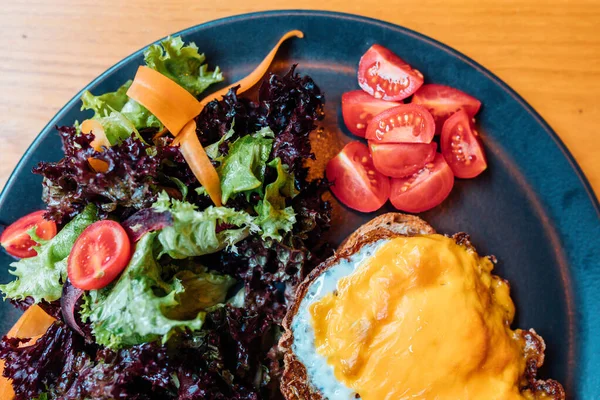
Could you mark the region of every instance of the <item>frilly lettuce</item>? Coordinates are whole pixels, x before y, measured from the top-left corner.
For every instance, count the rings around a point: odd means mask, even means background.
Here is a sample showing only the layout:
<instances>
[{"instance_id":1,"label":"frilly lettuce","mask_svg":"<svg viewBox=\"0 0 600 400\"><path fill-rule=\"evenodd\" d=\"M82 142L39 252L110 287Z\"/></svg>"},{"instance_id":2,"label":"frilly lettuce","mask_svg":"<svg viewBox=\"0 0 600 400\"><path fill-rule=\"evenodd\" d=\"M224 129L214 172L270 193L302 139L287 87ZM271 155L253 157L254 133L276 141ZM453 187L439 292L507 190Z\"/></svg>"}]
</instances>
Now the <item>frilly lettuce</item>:
<instances>
[{"instance_id":1,"label":"frilly lettuce","mask_svg":"<svg viewBox=\"0 0 600 400\"><path fill-rule=\"evenodd\" d=\"M92 95L88 90L84 91L81 97L82 105L81 110L93 110L98 117L108 114L112 110L121 110L129 99L126 93L133 81L129 80L114 92L110 92L97 96Z\"/></svg>"},{"instance_id":2,"label":"frilly lettuce","mask_svg":"<svg viewBox=\"0 0 600 400\"><path fill-rule=\"evenodd\" d=\"M209 272L204 267L198 267L195 271L189 270L183 270L175 274L174 278L182 283L185 290L177 295L178 306L168 308L167 313L171 318L182 319L191 319L201 311L210 309L225 302L228 290L235 284L235 279L227 275L221 275Z\"/></svg>"},{"instance_id":3,"label":"frilly lettuce","mask_svg":"<svg viewBox=\"0 0 600 400\"><path fill-rule=\"evenodd\" d=\"M224 303L228 289L235 283L232 277L211 274L199 266L195 271L189 270L181 271L168 281L163 280L161 273L162 269L157 260L157 233L148 233L138 242L129 264L117 282L104 289L89 291L81 313L82 318L91 322L94 335L98 344L115 349L161 339L165 343L173 333L180 329L197 330L201 328L205 317L205 309Z\"/></svg>"},{"instance_id":4,"label":"frilly lettuce","mask_svg":"<svg viewBox=\"0 0 600 400\"><path fill-rule=\"evenodd\" d=\"M139 136L138 130L150 127L161 129L162 125L159 120L141 105L126 95L127 91L133 81L129 80L116 91L97 96L92 95L87 89L81 96L82 104L81 110L93 110L94 114L93 119L98 120L103 127L106 135L112 146L129 137L133 133Z\"/></svg>"},{"instance_id":5,"label":"frilly lettuce","mask_svg":"<svg viewBox=\"0 0 600 400\"><path fill-rule=\"evenodd\" d=\"M236 243L245 238L252 232L258 231L258 227L254 223L254 218L244 211L238 211L225 207L209 207L199 212L194 204L169 198L166 193L162 193L153 206L157 211L169 211L173 217L173 224L161 230L158 235L157 239L160 245L160 255L166 254L175 259L180 259L214 253L226 247L233 247Z\"/></svg>"},{"instance_id":6,"label":"frilly lettuce","mask_svg":"<svg viewBox=\"0 0 600 400\"><path fill-rule=\"evenodd\" d=\"M161 73L176 82L190 92L192 95L197 96L213 83L221 82L223 79L223 75L217 66L214 71L209 71L205 61L205 55L198 52L198 48L192 41L185 47L183 40L179 37L168 37L157 44L151 45L144 52L144 56L147 66Z\"/></svg>"},{"instance_id":7,"label":"frilly lettuce","mask_svg":"<svg viewBox=\"0 0 600 400\"><path fill-rule=\"evenodd\" d=\"M196 97L210 85L223 80L223 76L218 67L213 71L208 71L204 55L199 53L197 47L193 42L185 47L181 37L169 37L157 44L149 46L144 53L146 64L179 84ZM81 110L94 110L93 118L100 122L110 143L114 145L129 137L133 133L139 137L139 130L146 128L153 128L162 129L162 123L143 106L128 97L126 93L133 81L129 80L117 90L97 96L86 90L81 96L82 104Z\"/></svg>"},{"instance_id":8,"label":"frilly lettuce","mask_svg":"<svg viewBox=\"0 0 600 400\"><path fill-rule=\"evenodd\" d=\"M218 171L221 180L222 200L225 205L232 196L241 195L258 194L260 199L254 209L256 215L254 221L260 228L263 239L269 239L282 240L282 234L291 231L296 221L295 212L291 206L286 206L286 200L295 197L298 193L295 187L295 180L293 174L288 172L288 168L278 157L267 164L272 151L274 134L270 128L266 127L251 135L244 136L238 139L229 146L227 155L223 156L219 155L218 151L219 141L214 148L209 148L209 153L212 158L221 162ZM275 181L265 185L265 175L267 166L276 170L277 176ZM233 134L230 129L229 136Z\"/></svg>"},{"instance_id":9,"label":"frilly lettuce","mask_svg":"<svg viewBox=\"0 0 600 400\"><path fill-rule=\"evenodd\" d=\"M220 152L220 147L223 143L227 141L235 134L234 129L234 125L235 121L233 121L231 127L227 133L221 137L218 141L213 143L209 145L204 148L209 158L213 160L221 162L223 160L223 156Z\"/></svg>"},{"instance_id":10,"label":"frilly lettuce","mask_svg":"<svg viewBox=\"0 0 600 400\"><path fill-rule=\"evenodd\" d=\"M263 184L266 167L272 148L274 135L270 128L265 128L253 134L241 137L231 144L227 155L223 158L218 171L221 181L222 201L225 205L231 196L241 193L253 191L260 191Z\"/></svg>"},{"instance_id":11,"label":"frilly lettuce","mask_svg":"<svg viewBox=\"0 0 600 400\"><path fill-rule=\"evenodd\" d=\"M269 238L279 240L283 239L281 233L291 231L296 221L294 209L290 206L286 206L286 198L293 198L299 193L295 187L294 176L288 172L287 166L283 165L280 159L276 158L269 163L268 166L277 170L277 177L275 181L266 186L265 191L264 198L259 201L255 209L258 215L255 223L261 227L263 240Z\"/></svg>"},{"instance_id":12,"label":"frilly lettuce","mask_svg":"<svg viewBox=\"0 0 600 400\"><path fill-rule=\"evenodd\" d=\"M0 285L0 289L6 297L18 300L22 300L29 296L33 298L35 303L45 300L50 302L60 298L67 271L67 258L76 239L85 228L97 220L96 206L88 205L81 214L77 216L70 222L52 239L48 241L43 241L33 236L34 239L40 243L36 250L38 254L34 257L22 259L11 264L14 269L9 272L18 278L8 284Z\"/></svg>"}]
</instances>

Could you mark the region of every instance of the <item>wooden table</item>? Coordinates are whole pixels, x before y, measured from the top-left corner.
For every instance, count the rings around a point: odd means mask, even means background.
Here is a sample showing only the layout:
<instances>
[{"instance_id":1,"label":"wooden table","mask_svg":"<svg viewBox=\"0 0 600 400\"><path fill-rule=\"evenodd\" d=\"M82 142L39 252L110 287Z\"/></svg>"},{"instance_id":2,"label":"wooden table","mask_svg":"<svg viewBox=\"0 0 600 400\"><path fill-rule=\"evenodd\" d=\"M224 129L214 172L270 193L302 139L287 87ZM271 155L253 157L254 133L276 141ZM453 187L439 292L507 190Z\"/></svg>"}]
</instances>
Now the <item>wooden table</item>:
<instances>
[{"instance_id":1,"label":"wooden table","mask_svg":"<svg viewBox=\"0 0 600 400\"><path fill-rule=\"evenodd\" d=\"M30 143L50 119L67 101L96 76L124 57L151 42L171 33L196 24L231 15L268 9L299 8L327 9L359 14L392 22L410 28L439 40L464 53L491 70L523 96L553 127L574 155L599 195L600 187L600 0L378 0L306 0L293 2L289 0L220 1L150 0L77 0L2 0L0 7L0 180L0 189Z\"/></svg>"}]
</instances>

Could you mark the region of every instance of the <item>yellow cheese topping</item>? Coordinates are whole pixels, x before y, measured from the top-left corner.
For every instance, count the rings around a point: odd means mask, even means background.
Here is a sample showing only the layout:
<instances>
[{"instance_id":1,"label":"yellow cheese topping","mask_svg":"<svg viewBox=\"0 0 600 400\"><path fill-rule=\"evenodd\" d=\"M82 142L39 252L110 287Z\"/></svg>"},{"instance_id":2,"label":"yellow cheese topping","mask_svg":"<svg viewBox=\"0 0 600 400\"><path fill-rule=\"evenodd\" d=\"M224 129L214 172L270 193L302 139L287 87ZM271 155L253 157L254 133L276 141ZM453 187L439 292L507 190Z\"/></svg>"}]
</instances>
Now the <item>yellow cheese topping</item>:
<instances>
[{"instance_id":1,"label":"yellow cheese topping","mask_svg":"<svg viewBox=\"0 0 600 400\"><path fill-rule=\"evenodd\" d=\"M357 393L364 400L406 399L493 400L525 399L519 391L519 382L524 372L525 364L521 340L509 327L515 313L507 283L490 273L494 266L491 261L441 235L427 235L414 237L397 237L384 244L353 273L339 280L336 291L325 296L310 306L317 350L333 368L336 378Z\"/></svg>"}]
</instances>

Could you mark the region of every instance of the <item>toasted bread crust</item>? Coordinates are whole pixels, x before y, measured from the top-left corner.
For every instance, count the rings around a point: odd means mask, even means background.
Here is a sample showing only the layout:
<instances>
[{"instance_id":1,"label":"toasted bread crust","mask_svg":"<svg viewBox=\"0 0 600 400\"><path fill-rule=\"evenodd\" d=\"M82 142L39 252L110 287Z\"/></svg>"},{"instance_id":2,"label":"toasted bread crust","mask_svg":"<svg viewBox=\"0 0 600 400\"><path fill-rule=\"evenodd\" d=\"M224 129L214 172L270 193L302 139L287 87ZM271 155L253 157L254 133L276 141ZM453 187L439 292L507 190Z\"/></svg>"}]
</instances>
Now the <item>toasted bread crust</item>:
<instances>
[{"instance_id":1,"label":"toasted bread crust","mask_svg":"<svg viewBox=\"0 0 600 400\"><path fill-rule=\"evenodd\" d=\"M419 234L432 234L436 232L430 225L420 218L412 215L397 213L387 213L377 217L361 226L347 238L343 241L337 251L338 253L348 251L353 254L356 246L366 234L375 231L389 231L396 236L413 236Z\"/></svg>"},{"instance_id":2,"label":"toasted bread crust","mask_svg":"<svg viewBox=\"0 0 600 400\"><path fill-rule=\"evenodd\" d=\"M347 258L358 251L365 245L383 239L387 239L399 236L414 236L420 234L432 234L436 231L426 222L415 216L398 213L388 213L377 217L360 227L343 242L334 255L315 268L297 288L295 299L291 305L283 321L284 332L279 343L280 348L284 355L284 369L281 381L281 390L286 400L327 400L324 396L310 384L305 366L298 359L292 350L294 338L291 326L294 317L297 313L301 302L313 281L342 258ZM536 380L537 369L543 364L545 345L543 339L532 329L527 331L516 330L524 340L525 356L527 366L521 387L521 391L528 399L565 400L565 393L563 387L558 382L551 380ZM453 236L457 243L472 248L468 235L459 233Z\"/></svg>"},{"instance_id":3,"label":"toasted bread crust","mask_svg":"<svg viewBox=\"0 0 600 400\"><path fill-rule=\"evenodd\" d=\"M342 243L334 255L315 268L297 288L295 300L289 309L283 321L284 332L279 343L280 348L284 353L284 361L285 365L281 383L281 390L286 400L324 400L323 396L309 384L306 369L292 351L293 335L291 328L292 321L297 312L301 302L312 282L341 258L347 258L358 251L364 245L381 239L385 239L397 236L413 236L419 234L432 234L436 231L423 220L415 216L398 213L386 213L361 226Z\"/></svg>"}]
</instances>

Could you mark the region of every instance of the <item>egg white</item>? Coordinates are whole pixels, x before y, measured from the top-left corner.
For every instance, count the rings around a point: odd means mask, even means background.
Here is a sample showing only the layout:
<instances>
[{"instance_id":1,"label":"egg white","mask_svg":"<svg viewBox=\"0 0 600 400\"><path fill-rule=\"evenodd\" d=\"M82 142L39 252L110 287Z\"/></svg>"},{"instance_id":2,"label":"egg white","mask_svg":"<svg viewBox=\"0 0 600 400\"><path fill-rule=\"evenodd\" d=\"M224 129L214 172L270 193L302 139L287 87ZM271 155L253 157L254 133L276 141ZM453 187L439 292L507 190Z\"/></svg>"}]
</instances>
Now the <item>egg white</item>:
<instances>
[{"instance_id":1,"label":"egg white","mask_svg":"<svg viewBox=\"0 0 600 400\"><path fill-rule=\"evenodd\" d=\"M341 259L311 283L304 298L301 303L292 323L291 327L294 337L292 348L293 352L306 368L309 382L316 389L326 398L330 400L356 400L356 394L353 390L347 387L335 377L333 367L327 363L326 358L320 355L316 350L314 332L311 315L309 309L310 305L335 290L340 279L353 273L366 259L370 258L379 247L390 240L384 239L364 246L357 252L346 259Z\"/></svg>"}]
</instances>

